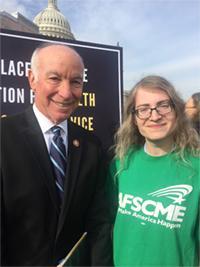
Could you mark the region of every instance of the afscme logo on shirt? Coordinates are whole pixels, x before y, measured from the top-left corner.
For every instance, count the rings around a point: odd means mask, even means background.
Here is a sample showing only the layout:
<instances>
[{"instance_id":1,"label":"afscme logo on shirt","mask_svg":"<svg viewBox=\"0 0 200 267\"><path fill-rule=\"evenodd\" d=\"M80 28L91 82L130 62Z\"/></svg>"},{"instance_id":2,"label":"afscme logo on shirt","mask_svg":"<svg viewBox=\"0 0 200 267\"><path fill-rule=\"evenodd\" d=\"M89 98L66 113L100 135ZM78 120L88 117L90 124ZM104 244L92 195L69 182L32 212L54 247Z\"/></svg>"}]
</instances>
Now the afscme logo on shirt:
<instances>
[{"instance_id":1,"label":"afscme logo on shirt","mask_svg":"<svg viewBox=\"0 0 200 267\"><path fill-rule=\"evenodd\" d=\"M130 194L124 194L120 192L119 195L119 211L124 214L131 215L131 211L135 213L132 215L136 217L135 212L140 213L145 216L148 216L148 221L151 221L151 218L159 219L163 219L172 222L182 222L187 207L181 206L182 202L185 201L185 197L192 192L192 186L188 185L180 184L182 185L177 185L164 188L153 192L148 194L150 196L154 198L159 198L161 201L157 201L150 199L144 199L138 196L134 196ZM167 205L162 202L162 198L167 198L173 200L171 204Z\"/></svg>"},{"instance_id":2,"label":"afscme logo on shirt","mask_svg":"<svg viewBox=\"0 0 200 267\"><path fill-rule=\"evenodd\" d=\"M189 194L190 194L193 188L191 187L193 186L188 185L180 184L182 185L177 185L164 188L148 194L153 196L160 197L165 197L174 200L173 203L177 203L180 204L184 201L185 201L184 197Z\"/></svg>"}]
</instances>

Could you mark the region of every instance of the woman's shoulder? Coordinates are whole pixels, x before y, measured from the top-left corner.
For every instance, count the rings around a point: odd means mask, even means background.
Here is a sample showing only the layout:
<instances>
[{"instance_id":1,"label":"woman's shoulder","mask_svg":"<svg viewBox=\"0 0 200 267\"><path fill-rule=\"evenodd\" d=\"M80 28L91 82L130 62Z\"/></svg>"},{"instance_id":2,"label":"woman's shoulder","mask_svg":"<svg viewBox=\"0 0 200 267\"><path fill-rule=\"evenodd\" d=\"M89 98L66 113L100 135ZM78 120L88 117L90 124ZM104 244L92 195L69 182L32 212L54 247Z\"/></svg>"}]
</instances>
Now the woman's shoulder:
<instances>
[{"instance_id":1,"label":"woman's shoulder","mask_svg":"<svg viewBox=\"0 0 200 267\"><path fill-rule=\"evenodd\" d=\"M134 148L130 147L125 154L123 158L115 157L111 160L110 165L110 169L113 170L118 171L121 167L123 164L124 168L128 163L131 160L139 153L140 153L141 148L140 150L140 148Z\"/></svg>"}]
</instances>

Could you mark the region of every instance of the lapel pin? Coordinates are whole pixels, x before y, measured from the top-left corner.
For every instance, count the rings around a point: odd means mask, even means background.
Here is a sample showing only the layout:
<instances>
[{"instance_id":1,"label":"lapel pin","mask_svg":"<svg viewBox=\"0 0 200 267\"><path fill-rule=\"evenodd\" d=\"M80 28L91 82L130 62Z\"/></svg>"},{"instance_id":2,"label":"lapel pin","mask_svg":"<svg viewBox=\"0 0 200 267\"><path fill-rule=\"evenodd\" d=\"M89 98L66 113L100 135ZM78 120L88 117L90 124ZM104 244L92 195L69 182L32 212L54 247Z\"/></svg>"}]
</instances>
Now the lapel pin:
<instances>
[{"instance_id":1,"label":"lapel pin","mask_svg":"<svg viewBox=\"0 0 200 267\"><path fill-rule=\"evenodd\" d=\"M76 139L73 140L73 144L75 147L79 147L80 145L79 141Z\"/></svg>"}]
</instances>

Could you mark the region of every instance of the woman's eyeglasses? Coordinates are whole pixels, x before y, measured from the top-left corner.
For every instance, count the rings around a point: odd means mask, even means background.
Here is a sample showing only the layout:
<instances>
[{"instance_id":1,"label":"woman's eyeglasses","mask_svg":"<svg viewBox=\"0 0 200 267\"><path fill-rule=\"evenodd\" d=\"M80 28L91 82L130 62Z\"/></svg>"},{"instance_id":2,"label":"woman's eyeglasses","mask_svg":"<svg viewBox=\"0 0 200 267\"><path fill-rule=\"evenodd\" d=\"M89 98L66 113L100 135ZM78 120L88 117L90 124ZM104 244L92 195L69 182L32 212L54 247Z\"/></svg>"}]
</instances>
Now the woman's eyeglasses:
<instances>
[{"instance_id":1,"label":"woman's eyeglasses","mask_svg":"<svg viewBox=\"0 0 200 267\"><path fill-rule=\"evenodd\" d=\"M148 107L149 106L140 107L136 109L133 109L132 112L134 114L140 119L147 119L152 115L152 111L155 110L160 115L165 115L171 112L173 107L173 105L171 101L167 101L159 103L156 107L152 108Z\"/></svg>"}]
</instances>

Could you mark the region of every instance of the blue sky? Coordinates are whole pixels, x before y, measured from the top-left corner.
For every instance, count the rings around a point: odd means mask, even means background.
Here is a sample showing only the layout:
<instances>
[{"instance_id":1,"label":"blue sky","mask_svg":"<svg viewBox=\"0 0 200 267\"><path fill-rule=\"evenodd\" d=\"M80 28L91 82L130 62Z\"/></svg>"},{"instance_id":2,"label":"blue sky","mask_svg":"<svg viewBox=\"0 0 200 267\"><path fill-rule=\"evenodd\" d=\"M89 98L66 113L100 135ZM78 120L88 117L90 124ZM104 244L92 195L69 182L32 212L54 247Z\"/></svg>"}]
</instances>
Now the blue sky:
<instances>
[{"instance_id":1,"label":"blue sky","mask_svg":"<svg viewBox=\"0 0 200 267\"><path fill-rule=\"evenodd\" d=\"M57 0L58 7L71 25L71 29L77 40L112 45L117 45L117 42L123 49L123 63L124 89L129 91L137 81L146 75L152 74L161 75L168 79L173 83L184 99L186 99L193 93L200 90L200 0ZM1 0L1 9L10 12L17 11L32 20L43 9L47 7L48 0L9 0L5 1Z\"/></svg>"}]
</instances>

